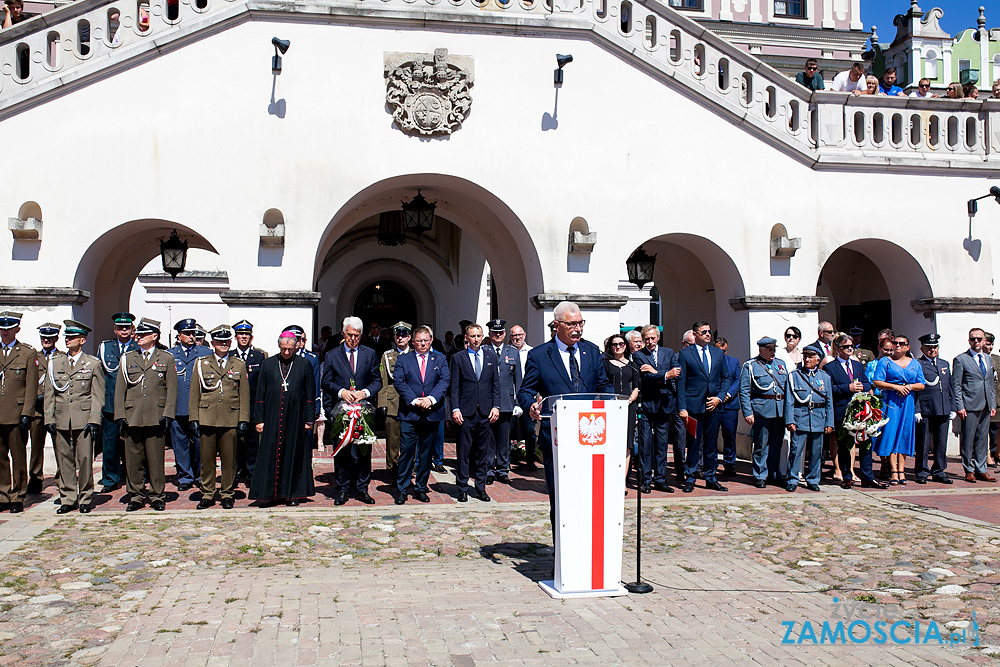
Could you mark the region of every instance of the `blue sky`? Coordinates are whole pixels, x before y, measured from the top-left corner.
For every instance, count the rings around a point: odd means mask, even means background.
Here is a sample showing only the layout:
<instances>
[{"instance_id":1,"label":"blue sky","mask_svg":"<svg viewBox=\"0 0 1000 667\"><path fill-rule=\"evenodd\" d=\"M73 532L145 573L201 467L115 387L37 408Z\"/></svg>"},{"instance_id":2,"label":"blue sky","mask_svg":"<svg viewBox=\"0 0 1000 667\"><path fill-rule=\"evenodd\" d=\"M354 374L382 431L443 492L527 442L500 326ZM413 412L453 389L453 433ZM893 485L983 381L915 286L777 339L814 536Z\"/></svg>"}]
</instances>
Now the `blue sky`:
<instances>
[{"instance_id":1,"label":"blue sky","mask_svg":"<svg viewBox=\"0 0 1000 667\"><path fill-rule=\"evenodd\" d=\"M987 28L1000 27L1000 5L982 0L921 0L917 3L924 12L939 6L945 13L940 22L941 27L952 36L964 29L976 27L979 6L986 6ZM869 31L872 25L876 25L880 43L887 45L892 42L896 32L892 22L895 15L907 12L910 5L909 0L861 0L861 17L865 30Z\"/></svg>"}]
</instances>

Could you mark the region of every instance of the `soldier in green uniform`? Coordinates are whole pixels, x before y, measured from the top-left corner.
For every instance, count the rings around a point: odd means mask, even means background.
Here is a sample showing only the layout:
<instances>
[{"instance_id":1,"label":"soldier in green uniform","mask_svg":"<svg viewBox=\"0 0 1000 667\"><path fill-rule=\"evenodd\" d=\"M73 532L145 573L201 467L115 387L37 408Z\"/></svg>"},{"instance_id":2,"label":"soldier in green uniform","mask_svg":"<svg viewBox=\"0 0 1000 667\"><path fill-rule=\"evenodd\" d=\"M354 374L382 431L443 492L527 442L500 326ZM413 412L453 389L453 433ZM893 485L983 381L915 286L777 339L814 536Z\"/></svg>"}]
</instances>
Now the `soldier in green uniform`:
<instances>
[{"instance_id":1,"label":"soldier in green uniform","mask_svg":"<svg viewBox=\"0 0 1000 667\"><path fill-rule=\"evenodd\" d=\"M399 457L400 437L400 425L397 418L399 406L399 395L393 384L393 374L397 357L410 351L410 341L412 326L408 323L399 321L392 328L394 343L392 348L383 352L380 363L380 371L383 387L377 397L377 407L385 410L386 416L385 430L386 434L386 468L390 475L390 479L394 482L396 478Z\"/></svg>"},{"instance_id":2,"label":"soldier in green uniform","mask_svg":"<svg viewBox=\"0 0 1000 667\"><path fill-rule=\"evenodd\" d=\"M116 381L115 402L115 420L124 435L127 487L131 499L125 511L136 511L145 505L145 475L148 471L150 483L150 504L155 511L165 510L164 437L175 415L178 385L173 356L157 346L160 332L160 322L143 318L137 327L135 336L139 349L126 352L121 361Z\"/></svg>"},{"instance_id":3,"label":"soldier in green uniform","mask_svg":"<svg viewBox=\"0 0 1000 667\"><path fill-rule=\"evenodd\" d=\"M38 327L41 346L37 353L36 360L38 367L38 387L34 418L30 428L30 453L29 457L27 493L39 493L43 490L45 440L47 436L43 415L43 399L47 365L52 358L65 354L56 347L62 325L54 323L46 323Z\"/></svg>"},{"instance_id":4,"label":"soldier in green uniform","mask_svg":"<svg viewBox=\"0 0 1000 667\"><path fill-rule=\"evenodd\" d=\"M93 471L94 447L99 431L105 394L103 368L98 358L81 351L92 328L73 320L64 320L67 353L52 357L47 363L44 400L44 426L53 437L55 454L58 467L57 483L59 488L60 504L56 514L64 514L78 506L81 513L90 513L94 489Z\"/></svg>"},{"instance_id":5,"label":"soldier in green uniform","mask_svg":"<svg viewBox=\"0 0 1000 667\"><path fill-rule=\"evenodd\" d=\"M15 338L20 330L21 313L3 310L0 314L0 511L8 510L12 513L22 512L27 488L27 466L26 445L28 434L35 410L38 370L35 350L30 346L20 342Z\"/></svg>"},{"instance_id":6,"label":"soldier in green uniform","mask_svg":"<svg viewBox=\"0 0 1000 667\"><path fill-rule=\"evenodd\" d=\"M189 418L191 426L200 440L201 469L200 474L202 497L196 509L206 509L213 505L216 488L216 455L220 459L222 472L221 501L223 509L233 509L236 469L237 434L248 432L250 410L248 377L245 363L235 355L230 355L230 347L234 336L233 329L224 324L211 330L213 354L201 357L194 363L189 394Z\"/></svg>"}]
</instances>

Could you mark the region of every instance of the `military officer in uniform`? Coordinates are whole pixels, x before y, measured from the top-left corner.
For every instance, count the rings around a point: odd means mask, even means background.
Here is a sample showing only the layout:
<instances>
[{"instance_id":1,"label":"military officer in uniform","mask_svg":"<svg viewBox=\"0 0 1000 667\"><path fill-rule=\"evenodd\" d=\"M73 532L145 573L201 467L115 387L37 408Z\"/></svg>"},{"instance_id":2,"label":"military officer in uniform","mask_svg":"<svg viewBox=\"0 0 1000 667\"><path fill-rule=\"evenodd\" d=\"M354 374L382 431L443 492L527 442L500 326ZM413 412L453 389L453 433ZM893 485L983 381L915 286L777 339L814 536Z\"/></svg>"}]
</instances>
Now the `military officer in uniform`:
<instances>
[{"instance_id":1,"label":"military officer in uniform","mask_svg":"<svg viewBox=\"0 0 1000 667\"><path fill-rule=\"evenodd\" d=\"M122 358L116 383L115 404L115 418L120 430L124 429L127 484L130 501L125 511L136 511L145 505L145 476L148 472L150 483L150 502L154 510L161 511L165 510L164 487L164 438L174 420L177 404L178 382L174 357L168 352L157 347L161 323L143 317L136 329L136 340L140 349L127 352Z\"/></svg>"},{"instance_id":2,"label":"military officer in uniform","mask_svg":"<svg viewBox=\"0 0 1000 667\"><path fill-rule=\"evenodd\" d=\"M170 436L175 458L177 489L181 492L188 491L194 485L196 472L200 470L199 439L190 426L188 412L190 388L193 368L197 359L212 353L209 348L196 343L196 335L199 328L195 320L190 318L181 320L175 324L174 328L177 333L177 344L168 350L175 360L175 367L177 378L177 393L176 416L171 425Z\"/></svg>"},{"instance_id":3,"label":"military officer in uniform","mask_svg":"<svg viewBox=\"0 0 1000 667\"><path fill-rule=\"evenodd\" d=\"M392 326L394 346L381 354L380 371L382 387L377 396L377 407L386 411L385 429L386 433L386 468L392 481L396 480L400 450L401 428L398 420L399 402L399 395L393 383L394 371L398 356L411 351L410 344L412 325L406 322L401 321Z\"/></svg>"},{"instance_id":4,"label":"military officer in uniform","mask_svg":"<svg viewBox=\"0 0 1000 667\"><path fill-rule=\"evenodd\" d=\"M803 456L808 459L805 477L809 491L821 491L819 486L824 434L833 434L833 414L832 381L826 372L817 368L825 352L818 344L811 344L803 349L803 367L789 374L784 410L786 427L791 434L789 453L788 474L785 490L792 493L798 489L798 481L793 472L799 469Z\"/></svg>"},{"instance_id":5,"label":"military officer in uniform","mask_svg":"<svg viewBox=\"0 0 1000 667\"><path fill-rule=\"evenodd\" d=\"M36 360L38 367L38 387L34 418L30 430L30 451L28 469L29 475L27 489L27 493L39 493L43 490L45 440L48 434L43 419L44 414L43 400L47 365L51 359L64 353L58 350L56 346L62 325L55 323L46 323L38 327L41 346L36 356Z\"/></svg>"},{"instance_id":6,"label":"military officer in uniform","mask_svg":"<svg viewBox=\"0 0 1000 667\"><path fill-rule=\"evenodd\" d=\"M116 384L121 357L128 351L139 349L134 340L135 329L134 324L135 316L127 312L119 312L112 316L115 338L103 341L98 348L98 355L104 374L105 398L102 413L101 429L102 459L101 493L111 493L122 485L124 457L123 441L114 418L114 403Z\"/></svg>"},{"instance_id":7,"label":"military officer in uniform","mask_svg":"<svg viewBox=\"0 0 1000 667\"><path fill-rule=\"evenodd\" d=\"M522 377L518 350L505 342L506 334L506 321L502 319L494 319L487 322L489 345L499 359L500 413L498 419L489 426L493 432L495 447L495 456L487 476L487 484L492 484L494 479L505 484L510 484L509 476L510 468L510 438L513 419L520 416L523 412L517 402L516 396Z\"/></svg>"},{"instance_id":8,"label":"military officer in uniform","mask_svg":"<svg viewBox=\"0 0 1000 667\"><path fill-rule=\"evenodd\" d=\"M248 320L244 319L232 326L236 342L236 346L230 353L244 362L247 371L250 406L254 405L258 378L262 361L268 356L267 352L259 348L252 346L253 336L253 325ZM237 481L242 479L248 487L256 465L258 438L256 430L251 428L244 433L237 433Z\"/></svg>"},{"instance_id":9,"label":"military officer in uniform","mask_svg":"<svg viewBox=\"0 0 1000 667\"><path fill-rule=\"evenodd\" d=\"M221 461L222 483L220 495L223 509L234 508L237 433L249 431L250 408L248 379L244 361L229 353L234 331L227 325L221 325L211 330L213 354L199 359L194 365L189 402L189 417L192 429L200 438L202 498L196 509L206 509L214 504L216 485L216 454Z\"/></svg>"},{"instance_id":10,"label":"military officer in uniform","mask_svg":"<svg viewBox=\"0 0 1000 667\"><path fill-rule=\"evenodd\" d=\"M779 485L785 484L780 472L780 461L785 423L784 409L788 370L782 360L775 358L777 340L771 337L763 337L757 341L759 355L743 364L739 379L739 400L744 420L751 426L753 469L756 488L765 488L769 479Z\"/></svg>"},{"instance_id":11,"label":"military officer in uniform","mask_svg":"<svg viewBox=\"0 0 1000 667\"><path fill-rule=\"evenodd\" d=\"M26 444L35 409L38 385L36 355L34 348L17 340L22 314L14 311L2 311L0 315L0 511L8 510L12 513L23 512L23 503L27 490L27 461Z\"/></svg>"},{"instance_id":12,"label":"military officer in uniform","mask_svg":"<svg viewBox=\"0 0 1000 667\"><path fill-rule=\"evenodd\" d=\"M870 350L861 347L861 341L865 330L858 327L853 327L847 333L852 339L856 347L854 351L853 357L861 363L865 365L877 358L875 354Z\"/></svg>"},{"instance_id":13,"label":"military officer in uniform","mask_svg":"<svg viewBox=\"0 0 1000 667\"><path fill-rule=\"evenodd\" d=\"M948 425L955 416L951 374L948 362L939 358L939 334L931 333L919 337L922 355L918 360L926 380L925 388L916 394L915 414L916 424L914 465L917 484L926 484L928 477L939 483L952 484L952 480L947 475L947 455ZM933 455L933 466L928 469L928 458Z\"/></svg>"},{"instance_id":14,"label":"military officer in uniform","mask_svg":"<svg viewBox=\"0 0 1000 667\"><path fill-rule=\"evenodd\" d=\"M94 490L93 471L94 444L98 435L105 395L103 370L99 358L81 352L91 327L73 320L64 320L67 353L52 357L47 364L44 401L44 426L53 437L55 454L58 467L59 507L56 514L64 514L78 506L81 513L90 513Z\"/></svg>"}]
</instances>

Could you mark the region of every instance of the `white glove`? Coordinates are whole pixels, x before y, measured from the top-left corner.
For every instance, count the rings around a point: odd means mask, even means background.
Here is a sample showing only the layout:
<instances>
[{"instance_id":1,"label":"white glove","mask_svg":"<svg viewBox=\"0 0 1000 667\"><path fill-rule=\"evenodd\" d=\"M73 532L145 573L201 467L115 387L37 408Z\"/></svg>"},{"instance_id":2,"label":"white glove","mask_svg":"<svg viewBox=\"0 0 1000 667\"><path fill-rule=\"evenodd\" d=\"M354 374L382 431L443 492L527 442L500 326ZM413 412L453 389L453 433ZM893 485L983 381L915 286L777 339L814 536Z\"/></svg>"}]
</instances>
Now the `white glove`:
<instances>
[{"instance_id":1,"label":"white glove","mask_svg":"<svg viewBox=\"0 0 1000 667\"><path fill-rule=\"evenodd\" d=\"M956 416L956 412L953 411L949 413L949 420L954 420Z\"/></svg>"},{"instance_id":2,"label":"white glove","mask_svg":"<svg viewBox=\"0 0 1000 667\"><path fill-rule=\"evenodd\" d=\"M922 421L922 417L921 413L917 412L916 414L915 412L915 419L916 423L920 423Z\"/></svg>"},{"instance_id":3,"label":"white glove","mask_svg":"<svg viewBox=\"0 0 1000 667\"><path fill-rule=\"evenodd\" d=\"M514 417L518 417L522 415L523 413L523 409L519 406L515 406L513 409L513 413L512 413Z\"/></svg>"}]
</instances>

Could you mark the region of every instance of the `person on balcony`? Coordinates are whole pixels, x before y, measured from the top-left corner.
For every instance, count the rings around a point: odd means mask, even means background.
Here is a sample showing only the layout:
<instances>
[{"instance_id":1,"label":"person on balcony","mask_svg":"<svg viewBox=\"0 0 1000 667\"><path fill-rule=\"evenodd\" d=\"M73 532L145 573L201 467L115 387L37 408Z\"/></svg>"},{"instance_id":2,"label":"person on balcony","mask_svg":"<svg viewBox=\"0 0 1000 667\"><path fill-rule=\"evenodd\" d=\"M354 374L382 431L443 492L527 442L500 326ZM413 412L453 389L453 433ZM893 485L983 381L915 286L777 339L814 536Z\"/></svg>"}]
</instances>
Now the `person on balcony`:
<instances>
[{"instance_id":1,"label":"person on balcony","mask_svg":"<svg viewBox=\"0 0 1000 667\"><path fill-rule=\"evenodd\" d=\"M23 21L28 18L23 11L23 4L22 0L6 0L3 7L4 17L2 28L6 29L13 25Z\"/></svg>"},{"instance_id":2,"label":"person on balcony","mask_svg":"<svg viewBox=\"0 0 1000 667\"><path fill-rule=\"evenodd\" d=\"M923 78L918 81L918 86L916 91L910 93L909 97L924 98L938 98L938 95L930 92L930 82L928 78Z\"/></svg>"},{"instance_id":3,"label":"person on balcony","mask_svg":"<svg viewBox=\"0 0 1000 667\"><path fill-rule=\"evenodd\" d=\"M854 62L849 70L837 74L834 79L831 90L839 92L843 92L850 93L856 96L861 94L865 91L864 64L860 62Z\"/></svg>"},{"instance_id":4,"label":"person on balcony","mask_svg":"<svg viewBox=\"0 0 1000 667\"><path fill-rule=\"evenodd\" d=\"M815 58L810 58L805 61L804 70L796 75L796 82L812 91L824 90L825 87L823 79L818 70L818 62Z\"/></svg>"},{"instance_id":5,"label":"person on balcony","mask_svg":"<svg viewBox=\"0 0 1000 667\"><path fill-rule=\"evenodd\" d=\"M868 75L865 80L866 90L858 94L862 95L886 95L881 91L879 79L872 75Z\"/></svg>"},{"instance_id":6,"label":"person on balcony","mask_svg":"<svg viewBox=\"0 0 1000 667\"><path fill-rule=\"evenodd\" d=\"M882 94L893 96L906 96L902 88L896 85L897 77L897 71L895 67L889 67L885 69L882 79L879 82L879 88Z\"/></svg>"}]
</instances>

